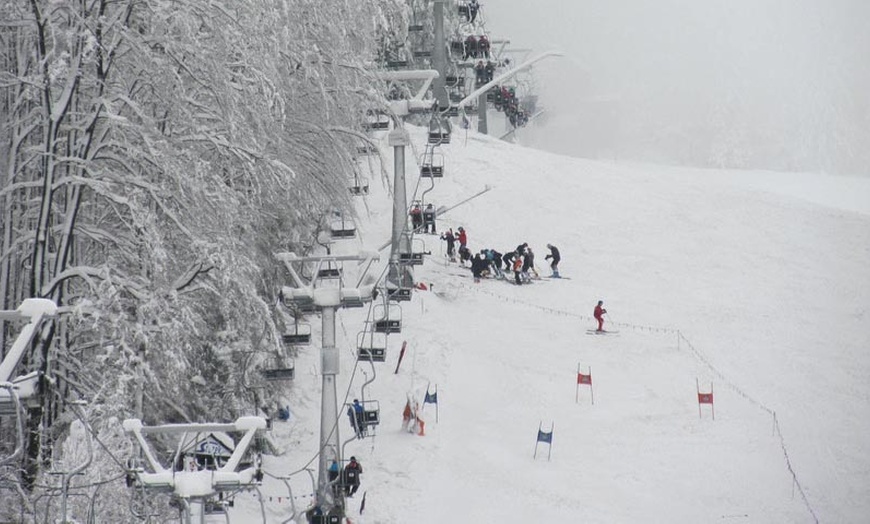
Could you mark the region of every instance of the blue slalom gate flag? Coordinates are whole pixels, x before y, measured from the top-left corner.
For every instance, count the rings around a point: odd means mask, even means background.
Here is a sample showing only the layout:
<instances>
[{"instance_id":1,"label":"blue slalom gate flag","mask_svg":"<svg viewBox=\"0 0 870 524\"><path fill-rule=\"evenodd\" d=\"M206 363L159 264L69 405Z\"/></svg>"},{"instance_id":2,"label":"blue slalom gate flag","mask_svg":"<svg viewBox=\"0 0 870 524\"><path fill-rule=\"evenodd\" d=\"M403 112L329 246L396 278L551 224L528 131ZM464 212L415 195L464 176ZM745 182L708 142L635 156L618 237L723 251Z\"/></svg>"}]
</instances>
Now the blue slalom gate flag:
<instances>
[{"instance_id":1,"label":"blue slalom gate flag","mask_svg":"<svg viewBox=\"0 0 870 524\"><path fill-rule=\"evenodd\" d=\"M427 391L424 399L424 403L430 403L437 404L437 391L433 393L430 394L427 389Z\"/></svg>"},{"instance_id":2,"label":"blue slalom gate flag","mask_svg":"<svg viewBox=\"0 0 870 524\"><path fill-rule=\"evenodd\" d=\"M533 457L535 459L537 455L538 443L545 443L549 445L548 452L548 460L550 460L552 449L552 443L554 431L554 423L551 424L550 431L546 431L546 432L542 430L542 423L540 423L535 445L535 451Z\"/></svg>"}]
</instances>

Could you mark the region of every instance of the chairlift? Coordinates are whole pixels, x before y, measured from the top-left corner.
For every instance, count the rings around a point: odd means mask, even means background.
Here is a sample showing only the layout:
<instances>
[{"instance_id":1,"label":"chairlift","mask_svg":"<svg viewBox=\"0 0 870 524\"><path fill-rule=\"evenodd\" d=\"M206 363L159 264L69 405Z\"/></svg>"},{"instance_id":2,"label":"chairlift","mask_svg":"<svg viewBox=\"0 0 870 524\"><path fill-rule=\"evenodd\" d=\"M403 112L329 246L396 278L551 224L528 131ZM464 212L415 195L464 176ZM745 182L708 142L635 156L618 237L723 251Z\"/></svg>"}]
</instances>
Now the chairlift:
<instances>
[{"instance_id":1,"label":"chairlift","mask_svg":"<svg viewBox=\"0 0 870 524\"><path fill-rule=\"evenodd\" d=\"M293 330L282 335L282 341L284 345L289 347L310 344L311 340L311 326L307 323L301 323L297 321L294 323Z\"/></svg>"},{"instance_id":2,"label":"chairlift","mask_svg":"<svg viewBox=\"0 0 870 524\"><path fill-rule=\"evenodd\" d=\"M424 261L424 255L432 253L425 251L425 244L422 239L417 238L413 238L411 242L411 248L410 252L399 252L399 260L401 264L416 265L422 265Z\"/></svg>"},{"instance_id":3,"label":"chairlift","mask_svg":"<svg viewBox=\"0 0 870 524\"><path fill-rule=\"evenodd\" d=\"M288 286L284 286L279 294L279 298L285 307L296 310L300 312L311 312L316 311L316 307L312 291L308 288L296 288Z\"/></svg>"},{"instance_id":4,"label":"chairlift","mask_svg":"<svg viewBox=\"0 0 870 524\"><path fill-rule=\"evenodd\" d=\"M379 412L380 412L378 400L366 400L359 403L363 406L363 415L361 431L364 436L374 436L373 432L369 433L369 428L373 428L379 425L380 419ZM353 410L353 404L347 403L345 405L348 410Z\"/></svg>"},{"instance_id":5,"label":"chairlift","mask_svg":"<svg viewBox=\"0 0 870 524\"><path fill-rule=\"evenodd\" d=\"M465 51L465 46L464 41L460 40L452 40L450 43L450 53L464 59Z\"/></svg>"},{"instance_id":6,"label":"chairlift","mask_svg":"<svg viewBox=\"0 0 870 524\"><path fill-rule=\"evenodd\" d=\"M400 333L402 324L401 320L402 316L401 308L398 304L390 303L385 304L379 304L374 307L374 316L376 319L374 322L374 331L378 333Z\"/></svg>"},{"instance_id":7,"label":"chairlift","mask_svg":"<svg viewBox=\"0 0 870 524\"><path fill-rule=\"evenodd\" d=\"M358 196L367 195L369 192L369 185L368 180L361 177L358 173L354 173L350 180L349 187L350 194L354 196Z\"/></svg>"},{"instance_id":8,"label":"chairlift","mask_svg":"<svg viewBox=\"0 0 870 524\"><path fill-rule=\"evenodd\" d=\"M360 332L357 336L357 360L361 362L385 362L387 346L387 335L369 330Z\"/></svg>"},{"instance_id":9,"label":"chairlift","mask_svg":"<svg viewBox=\"0 0 870 524\"><path fill-rule=\"evenodd\" d=\"M470 15L470 10L469 6L466 2L462 2L458 4L458 12L459 16L464 18L466 21L470 21L471 16Z\"/></svg>"},{"instance_id":10,"label":"chairlift","mask_svg":"<svg viewBox=\"0 0 870 524\"><path fill-rule=\"evenodd\" d=\"M330 231L332 238L339 239L346 239L355 237L356 233L356 228L354 223L351 219L347 219L342 214L339 219L332 221L330 225Z\"/></svg>"},{"instance_id":11,"label":"chairlift","mask_svg":"<svg viewBox=\"0 0 870 524\"><path fill-rule=\"evenodd\" d=\"M360 155L367 156L375 155L378 153L378 149L375 145L367 141L363 143L356 146L356 153Z\"/></svg>"},{"instance_id":12,"label":"chairlift","mask_svg":"<svg viewBox=\"0 0 870 524\"><path fill-rule=\"evenodd\" d=\"M441 178L444 174L444 159L443 154L427 150L423 157L421 168L420 176L430 178Z\"/></svg>"},{"instance_id":13,"label":"chairlift","mask_svg":"<svg viewBox=\"0 0 870 524\"><path fill-rule=\"evenodd\" d=\"M432 118L429 123L428 144L450 144L450 122L445 118Z\"/></svg>"},{"instance_id":14,"label":"chairlift","mask_svg":"<svg viewBox=\"0 0 870 524\"><path fill-rule=\"evenodd\" d=\"M328 262L326 268L322 267L318 269L317 276L318 279L334 279L341 278L342 274L342 268L335 262Z\"/></svg>"},{"instance_id":15,"label":"chairlift","mask_svg":"<svg viewBox=\"0 0 870 524\"><path fill-rule=\"evenodd\" d=\"M432 51L430 50L415 50L413 53L414 58L430 58L432 55Z\"/></svg>"},{"instance_id":16,"label":"chairlift","mask_svg":"<svg viewBox=\"0 0 870 524\"><path fill-rule=\"evenodd\" d=\"M409 64L407 60L386 60L386 69L398 69L407 68Z\"/></svg>"},{"instance_id":17,"label":"chairlift","mask_svg":"<svg viewBox=\"0 0 870 524\"><path fill-rule=\"evenodd\" d=\"M386 290L388 298L393 301L399 302L406 301L410 301L412 297L412 289L409 287L405 287L402 286L398 287L388 287Z\"/></svg>"},{"instance_id":18,"label":"chairlift","mask_svg":"<svg viewBox=\"0 0 870 524\"><path fill-rule=\"evenodd\" d=\"M267 361L259 371L265 380L270 382L279 381L286 381L293 380L295 376L295 361L291 358L276 357Z\"/></svg>"},{"instance_id":19,"label":"chairlift","mask_svg":"<svg viewBox=\"0 0 870 524\"><path fill-rule=\"evenodd\" d=\"M424 25L422 24L413 23L408 26L408 31L411 32L420 32L424 30Z\"/></svg>"},{"instance_id":20,"label":"chairlift","mask_svg":"<svg viewBox=\"0 0 870 524\"><path fill-rule=\"evenodd\" d=\"M390 121L390 116L381 111L368 110L366 116L366 120L363 124L363 128L365 131L384 130L389 129Z\"/></svg>"}]
</instances>

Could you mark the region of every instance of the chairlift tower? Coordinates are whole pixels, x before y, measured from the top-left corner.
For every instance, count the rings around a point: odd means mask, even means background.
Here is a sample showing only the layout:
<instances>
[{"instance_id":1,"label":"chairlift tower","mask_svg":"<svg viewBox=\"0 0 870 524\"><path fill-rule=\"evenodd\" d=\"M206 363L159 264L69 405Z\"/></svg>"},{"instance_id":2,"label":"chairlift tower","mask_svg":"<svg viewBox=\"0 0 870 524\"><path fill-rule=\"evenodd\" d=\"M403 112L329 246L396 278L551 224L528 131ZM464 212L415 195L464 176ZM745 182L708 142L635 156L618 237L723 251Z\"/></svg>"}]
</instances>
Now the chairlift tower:
<instances>
[{"instance_id":1,"label":"chairlift tower","mask_svg":"<svg viewBox=\"0 0 870 524\"><path fill-rule=\"evenodd\" d=\"M389 135L388 140L390 146L394 148L394 188L392 233L391 240L390 265L387 280L388 287L392 285L398 288L413 286L413 276L410 270L406 265L400 264L401 253L409 253L411 249L410 234L408 230L407 209L408 211L405 172L405 147L410 144L409 132L402 127L396 127Z\"/></svg>"},{"instance_id":2,"label":"chairlift tower","mask_svg":"<svg viewBox=\"0 0 870 524\"><path fill-rule=\"evenodd\" d=\"M439 72L439 76L434 80L433 86L435 97L437 101L439 111L448 109L450 103L445 82L445 78L447 70L447 62L444 29L444 6L445 0L433 0L434 30L434 47L432 55L432 63L434 68Z\"/></svg>"},{"instance_id":3,"label":"chairlift tower","mask_svg":"<svg viewBox=\"0 0 870 524\"><path fill-rule=\"evenodd\" d=\"M313 309L321 312L322 326L321 366L322 382L319 466L317 488L317 501L325 511L336 506L343 506L343 500L337 500L329 480L328 469L332 459L341 463L339 438L336 378L340 371L340 354L336 346L336 310L341 307L361 307L372 300L375 284L362 284L367 272L373 262L379 260L378 252L362 252L357 255L336 255L301 257L293 253L278 253L274 256L284 264L291 276L294 286L284 286L281 291L282 301L287 305ZM319 286L321 270L324 266L329 267L344 261L356 261L364 265L353 287L344 287L343 276L338 279L337 285ZM301 269L293 265L315 263L316 267L310 282L306 282L300 275Z\"/></svg>"}]
</instances>

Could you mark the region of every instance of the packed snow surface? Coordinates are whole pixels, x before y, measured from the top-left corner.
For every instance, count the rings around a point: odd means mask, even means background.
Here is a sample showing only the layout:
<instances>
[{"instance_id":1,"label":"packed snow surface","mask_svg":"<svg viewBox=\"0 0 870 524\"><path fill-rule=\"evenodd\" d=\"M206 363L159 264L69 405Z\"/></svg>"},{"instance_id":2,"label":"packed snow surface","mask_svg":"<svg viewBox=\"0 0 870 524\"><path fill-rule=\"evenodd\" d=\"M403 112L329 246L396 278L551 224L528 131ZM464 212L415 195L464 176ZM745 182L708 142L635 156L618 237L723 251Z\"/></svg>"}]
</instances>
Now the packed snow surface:
<instances>
[{"instance_id":1,"label":"packed snow surface","mask_svg":"<svg viewBox=\"0 0 870 524\"><path fill-rule=\"evenodd\" d=\"M349 500L349 516L355 523L535 523L866 522L870 513L870 200L870 180L799 173L737 172L604 163L551 155L457 129L451 144L439 147L445 156L445 178L418 181L414 150L407 155L409 203L424 194L424 201L449 207L488 187L492 189L439 217L438 231L465 226L472 251L491 247L503 253L526 241L535 252L538 271L547 276L546 243L561 248L563 280L543 279L522 287L488 278L475 285L468 270L446 260L444 243L437 236L419 235L430 254L414 276L431 287L401 305L402 333L390 336L386 364L356 363L356 336L363 328L368 308L339 312L338 342L342 361L338 398L378 400L382 419L375 438L348 441L343 457L356 456L364 468L360 492ZM265 460L270 475L291 477L286 483L269 477L261 489L262 509L255 493L242 494L232 517L281 523L290 517L291 501L300 509L311 503L312 483L304 468L316 468L320 415L319 351L317 342L299 352L296 379L285 391L292 420L277 423L271 437L285 453ZM375 173L369 196L357 198L360 238L334 243L333 253L380 248L390 237L392 202L386 183ZM427 387L438 394L438 407L424 404L425 437L401 431L402 413L408 394L422 402ZM605 327L618 333L590 335L592 309L599 299L608 311ZM354 434L340 406L338 425L343 442ZM553 446L535 442L539 427L553 428ZM704 393L713 390L715 406L698 405L696 383ZM424 131L410 128L417 155L423 151ZM593 376L593 388L577 384L577 368ZM384 168L392 170L392 154L383 139ZM403 341L408 348L398 374L394 373ZM321 320L310 315L316 340ZM364 514L358 514L363 492L367 495Z\"/></svg>"}]
</instances>

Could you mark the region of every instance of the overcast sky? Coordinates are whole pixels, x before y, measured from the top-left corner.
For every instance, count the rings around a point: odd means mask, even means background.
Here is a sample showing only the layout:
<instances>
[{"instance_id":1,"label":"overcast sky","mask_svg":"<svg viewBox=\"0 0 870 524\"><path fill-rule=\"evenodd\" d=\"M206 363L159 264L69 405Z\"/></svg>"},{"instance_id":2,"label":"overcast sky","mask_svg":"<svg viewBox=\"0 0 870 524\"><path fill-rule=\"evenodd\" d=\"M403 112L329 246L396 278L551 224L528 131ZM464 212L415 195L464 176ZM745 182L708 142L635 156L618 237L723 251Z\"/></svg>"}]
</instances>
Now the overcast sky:
<instances>
[{"instance_id":1,"label":"overcast sky","mask_svg":"<svg viewBox=\"0 0 870 524\"><path fill-rule=\"evenodd\" d=\"M542 128L524 137L539 147L579 156L629 158L698 165L855 173L870 173L870 0L492 0L483 3L487 26L493 37L509 37L514 48L560 49L568 55L538 68L535 75L540 81L537 89L547 110Z\"/></svg>"}]
</instances>

